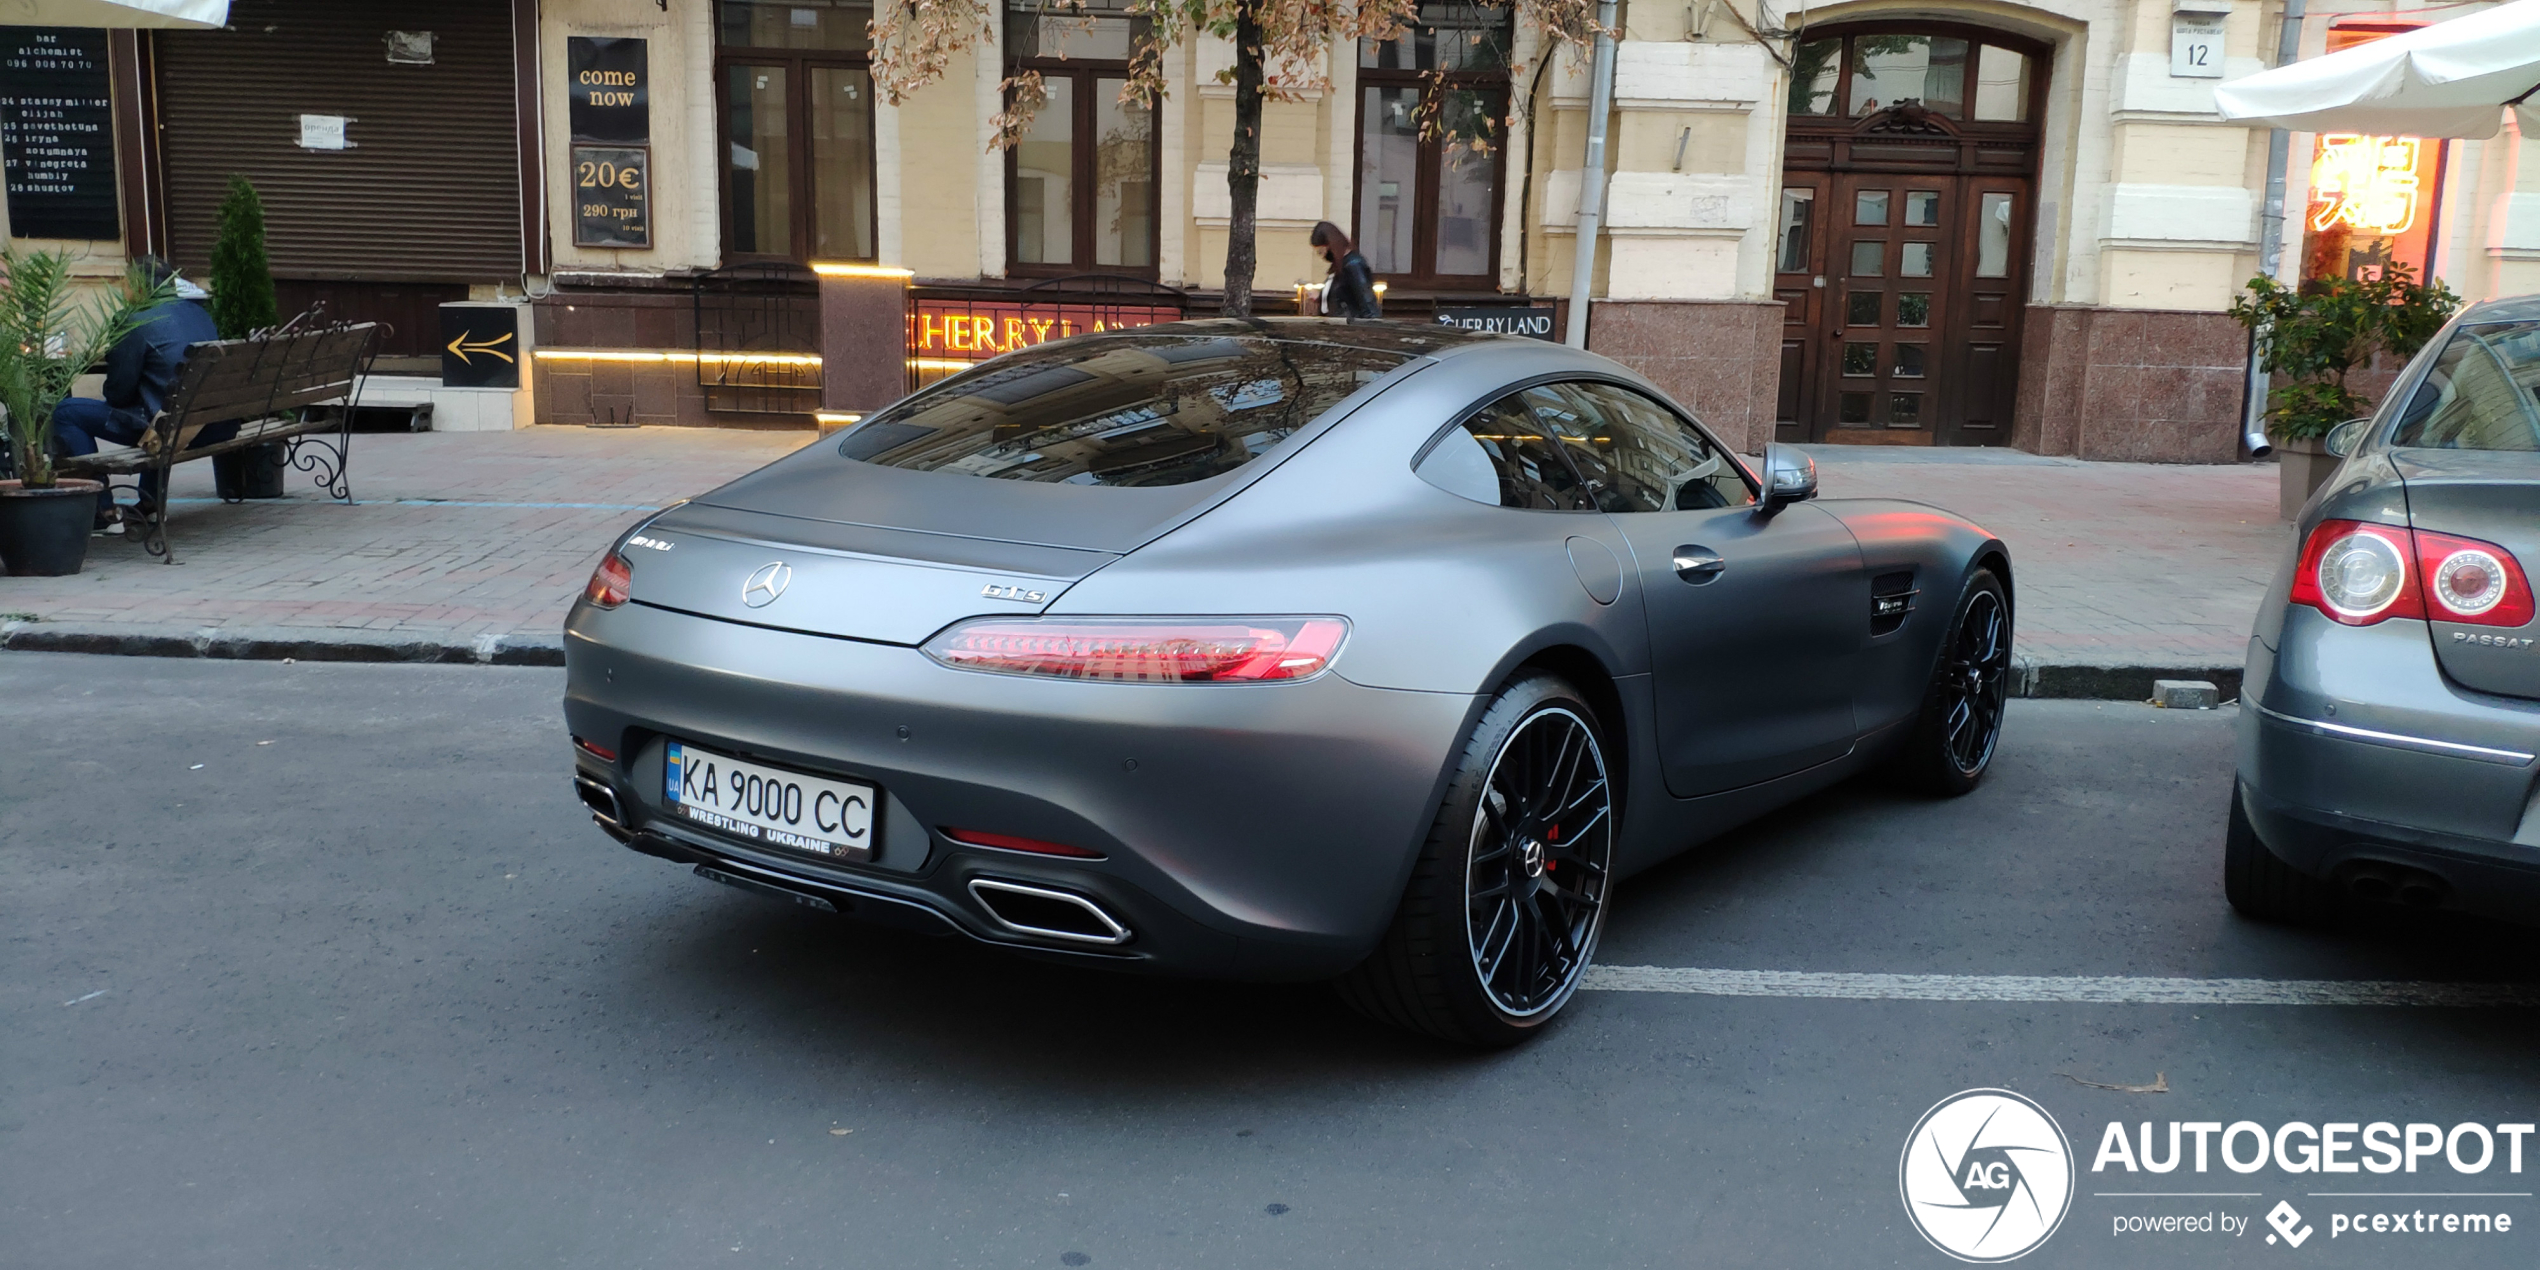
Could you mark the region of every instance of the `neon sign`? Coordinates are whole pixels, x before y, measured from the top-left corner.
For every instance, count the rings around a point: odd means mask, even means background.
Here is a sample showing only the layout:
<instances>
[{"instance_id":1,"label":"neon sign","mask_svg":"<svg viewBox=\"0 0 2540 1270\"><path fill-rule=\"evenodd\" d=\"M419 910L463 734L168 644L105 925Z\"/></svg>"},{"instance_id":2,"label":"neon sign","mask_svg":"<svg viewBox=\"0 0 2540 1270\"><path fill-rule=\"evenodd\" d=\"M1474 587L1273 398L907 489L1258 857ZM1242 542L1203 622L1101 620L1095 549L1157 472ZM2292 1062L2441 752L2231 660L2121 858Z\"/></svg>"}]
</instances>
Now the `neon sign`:
<instances>
[{"instance_id":1,"label":"neon sign","mask_svg":"<svg viewBox=\"0 0 2540 1270\"><path fill-rule=\"evenodd\" d=\"M907 352L912 359L982 361L1007 352L1084 333L1143 326L1180 320L1180 310L1158 306L1058 304L918 299L907 315Z\"/></svg>"},{"instance_id":2,"label":"neon sign","mask_svg":"<svg viewBox=\"0 0 2540 1270\"><path fill-rule=\"evenodd\" d=\"M2426 179L2420 171L2423 146L2417 138L2328 134L2320 136L2312 175L2310 228L2323 232L2342 223L2358 233L2379 237L2394 237L2408 232L2417 222Z\"/></svg>"}]
</instances>

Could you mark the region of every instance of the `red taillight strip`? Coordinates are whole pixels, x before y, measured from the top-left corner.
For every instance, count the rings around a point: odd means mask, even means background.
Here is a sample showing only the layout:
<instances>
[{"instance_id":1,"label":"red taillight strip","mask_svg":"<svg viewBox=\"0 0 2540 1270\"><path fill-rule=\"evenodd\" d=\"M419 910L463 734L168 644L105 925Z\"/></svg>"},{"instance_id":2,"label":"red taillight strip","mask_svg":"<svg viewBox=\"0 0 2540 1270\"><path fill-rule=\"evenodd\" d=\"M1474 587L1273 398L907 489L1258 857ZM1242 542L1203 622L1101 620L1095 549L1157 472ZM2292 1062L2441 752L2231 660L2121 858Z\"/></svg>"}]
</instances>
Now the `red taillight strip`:
<instances>
[{"instance_id":1,"label":"red taillight strip","mask_svg":"<svg viewBox=\"0 0 2540 1270\"><path fill-rule=\"evenodd\" d=\"M595 744L579 736L573 736L572 743L579 749L605 762L615 763L619 757L617 752Z\"/></svg>"},{"instance_id":2,"label":"red taillight strip","mask_svg":"<svg viewBox=\"0 0 2540 1270\"><path fill-rule=\"evenodd\" d=\"M1338 617L1218 618L1068 617L973 619L948 628L928 641L923 650L937 662L960 669L1077 680L1123 683L1223 683L1291 681L1314 677L1329 665L1347 634L1348 624Z\"/></svg>"},{"instance_id":3,"label":"red taillight strip","mask_svg":"<svg viewBox=\"0 0 2540 1270\"><path fill-rule=\"evenodd\" d=\"M2394 618L2431 619L2470 625L2517 627L2530 623L2535 612L2533 591L2521 566L2510 551L2494 543L2409 527L2339 519L2320 522L2306 541L2295 570L2288 598L2346 625L2367 626ZM2317 575L2329 548L2356 534L2370 534L2393 547L2407 574L2387 604L2369 612L2342 612L2326 600ZM2503 573L2503 594L2485 611L2465 614L2447 604L2436 583L2443 563L2463 550L2492 555Z\"/></svg>"},{"instance_id":4,"label":"red taillight strip","mask_svg":"<svg viewBox=\"0 0 2540 1270\"><path fill-rule=\"evenodd\" d=\"M962 844L1045 855L1097 860L1107 858L1102 853L1066 844L977 830L947 827L939 829L946 838Z\"/></svg>"}]
</instances>

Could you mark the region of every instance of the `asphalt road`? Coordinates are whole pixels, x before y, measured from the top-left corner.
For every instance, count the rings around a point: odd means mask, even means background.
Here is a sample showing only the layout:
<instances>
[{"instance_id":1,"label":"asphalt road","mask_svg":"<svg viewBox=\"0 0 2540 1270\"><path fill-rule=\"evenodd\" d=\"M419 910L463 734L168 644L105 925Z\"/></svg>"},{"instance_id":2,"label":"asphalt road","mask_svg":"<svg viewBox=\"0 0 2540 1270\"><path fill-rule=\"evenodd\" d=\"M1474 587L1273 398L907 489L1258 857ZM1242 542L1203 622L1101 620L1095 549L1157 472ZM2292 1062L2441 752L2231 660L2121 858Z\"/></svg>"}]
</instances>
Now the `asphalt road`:
<instances>
[{"instance_id":1,"label":"asphalt road","mask_svg":"<svg viewBox=\"0 0 2540 1270\"><path fill-rule=\"evenodd\" d=\"M2081 1174L2069 1218L2024 1264L2531 1265L2540 1235L2540 1138L2523 1172L2392 1176L2090 1172L2106 1122L2540 1121L2539 1010L1832 1000L1603 991L1582 995L1555 1033L1511 1054L1450 1052L1357 1020L1315 987L1234 987L1115 978L1023 963L945 942L873 932L718 886L608 844L570 800L557 671L133 660L0 653L8 751L0 776L0 1257L4 1267L888 1266L1947 1266L1899 1202L1898 1156L1924 1110L1960 1089L2002 1086L2036 1099L2068 1134ZM2525 934L2469 922L2391 919L2338 935L2251 926L2221 903L2217 860L2232 718L2113 704L2017 701L1993 777L1974 797L1942 804L1845 787L1626 884L1600 957L1603 964L1789 971L2406 980L2540 980ZM2329 1236L2330 1211L2346 1204L2508 1213L2510 1235ZM2236 1213L2249 1234L2114 1234L2118 1217ZM2297 1249L2262 1242L2279 1199L2317 1230ZM2314 1192L2373 1189L2507 1194L2346 1201ZM2148 1084L2161 1073L2170 1093L2124 1093L2075 1083ZM2238 1193L2227 1197L2108 1197L2149 1190Z\"/></svg>"}]
</instances>

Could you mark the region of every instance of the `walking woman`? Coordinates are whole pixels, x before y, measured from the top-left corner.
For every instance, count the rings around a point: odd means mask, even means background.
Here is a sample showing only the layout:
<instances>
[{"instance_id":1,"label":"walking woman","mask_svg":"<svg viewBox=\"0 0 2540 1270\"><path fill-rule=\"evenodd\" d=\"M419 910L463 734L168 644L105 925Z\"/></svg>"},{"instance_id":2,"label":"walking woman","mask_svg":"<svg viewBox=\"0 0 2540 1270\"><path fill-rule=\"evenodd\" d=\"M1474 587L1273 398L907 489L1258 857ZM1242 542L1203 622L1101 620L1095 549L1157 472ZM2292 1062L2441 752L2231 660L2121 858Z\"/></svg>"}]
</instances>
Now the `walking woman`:
<instances>
[{"instance_id":1,"label":"walking woman","mask_svg":"<svg viewBox=\"0 0 2540 1270\"><path fill-rule=\"evenodd\" d=\"M1321 315L1354 319L1373 319L1381 317L1372 271L1346 234L1333 223L1325 221L1316 223L1310 237L1311 244L1328 264L1328 274L1321 300Z\"/></svg>"}]
</instances>

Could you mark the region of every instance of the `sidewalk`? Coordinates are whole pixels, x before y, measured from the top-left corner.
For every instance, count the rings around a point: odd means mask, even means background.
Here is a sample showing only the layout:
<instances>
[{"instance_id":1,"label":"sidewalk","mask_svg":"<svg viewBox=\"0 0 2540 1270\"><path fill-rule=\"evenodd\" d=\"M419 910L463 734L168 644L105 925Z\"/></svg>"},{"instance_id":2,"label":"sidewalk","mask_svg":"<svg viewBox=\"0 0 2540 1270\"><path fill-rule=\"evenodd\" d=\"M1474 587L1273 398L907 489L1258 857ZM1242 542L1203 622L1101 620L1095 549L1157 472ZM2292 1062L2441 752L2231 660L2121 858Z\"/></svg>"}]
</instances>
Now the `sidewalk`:
<instances>
[{"instance_id":1,"label":"sidewalk","mask_svg":"<svg viewBox=\"0 0 2540 1270\"><path fill-rule=\"evenodd\" d=\"M544 427L504 433L356 435L352 507L328 501L295 472L288 499L230 506L214 499L208 463L178 468L172 536L182 564L167 567L124 538L95 538L85 573L64 579L0 578L0 647L221 657L557 663L561 618L610 539L644 512L747 472L809 441L809 433ZM2019 603L2016 653L2027 665L2027 694L2143 697L2154 675L2191 671L2233 692L2248 628L2288 531L2274 516L2276 474L2271 466L2203 467L2092 463L1995 450L1815 447L1825 497L1910 497L1968 515L2010 544Z\"/></svg>"}]
</instances>

